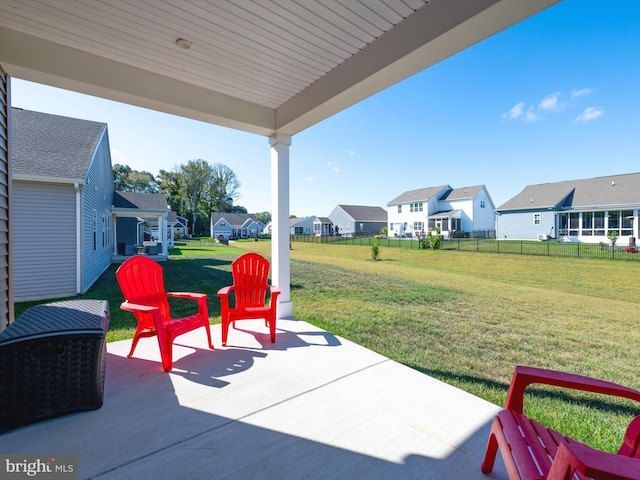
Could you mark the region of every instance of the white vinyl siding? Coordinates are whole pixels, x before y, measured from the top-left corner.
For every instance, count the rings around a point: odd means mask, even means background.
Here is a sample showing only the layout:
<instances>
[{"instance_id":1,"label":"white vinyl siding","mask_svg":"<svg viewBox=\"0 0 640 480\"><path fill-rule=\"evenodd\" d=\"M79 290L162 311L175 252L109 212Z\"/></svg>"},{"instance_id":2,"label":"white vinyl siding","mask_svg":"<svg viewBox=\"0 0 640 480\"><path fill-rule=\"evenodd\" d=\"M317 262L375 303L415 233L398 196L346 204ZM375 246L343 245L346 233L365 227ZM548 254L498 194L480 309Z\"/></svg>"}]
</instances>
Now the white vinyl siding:
<instances>
[{"instance_id":1,"label":"white vinyl siding","mask_svg":"<svg viewBox=\"0 0 640 480\"><path fill-rule=\"evenodd\" d=\"M71 296L76 294L76 232L75 191L73 185L65 184L52 184L14 181L12 193L12 213L14 276L14 296L16 301L22 301Z\"/></svg>"}]
</instances>

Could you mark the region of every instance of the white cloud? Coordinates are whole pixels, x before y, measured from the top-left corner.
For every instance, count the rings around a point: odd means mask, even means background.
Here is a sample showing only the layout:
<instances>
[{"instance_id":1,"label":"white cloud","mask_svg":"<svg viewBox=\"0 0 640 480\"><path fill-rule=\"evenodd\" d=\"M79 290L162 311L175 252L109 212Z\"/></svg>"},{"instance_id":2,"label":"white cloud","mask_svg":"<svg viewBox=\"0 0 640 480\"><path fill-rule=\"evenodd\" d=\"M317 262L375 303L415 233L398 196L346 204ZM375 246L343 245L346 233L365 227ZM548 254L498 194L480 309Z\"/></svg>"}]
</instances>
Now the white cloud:
<instances>
[{"instance_id":1,"label":"white cloud","mask_svg":"<svg viewBox=\"0 0 640 480\"><path fill-rule=\"evenodd\" d=\"M524 102L519 102L513 107L507 113L503 114L503 118L516 119L522 116L526 105Z\"/></svg>"},{"instance_id":2,"label":"white cloud","mask_svg":"<svg viewBox=\"0 0 640 480\"><path fill-rule=\"evenodd\" d=\"M356 154L357 153L353 150L347 150L346 152L348 157L354 157Z\"/></svg>"},{"instance_id":3,"label":"white cloud","mask_svg":"<svg viewBox=\"0 0 640 480\"><path fill-rule=\"evenodd\" d=\"M309 176L308 176L303 179L307 182L311 182L313 181L313 177Z\"/></svg>"},{"instance_id":4,"label":"white cloud","mask_svg":"<svg viewBox=\"0 0 640 480\"><path fill-rule=\"evenodd\" d=\"M559 102L559 98L562 92L555 92L544 97L540 103L538 107L542 110L547 111L560 111L563 107Z\"/></svg>"},{"instance_id":5,"label":"white cloud","mask_svg":"<svg viewBox=\"0 0 640 480\"><path fill-rule=\"evenodd\" d=\"M571 92L571 96L572 98L589 95L593 93L593 90L590 88L584 88L582 89L573 89Z\"/></svg>"},{"instance_id":6,"label":"white cloud","mask_svg":"<svg viewBox=\"0 0 640 480\"><path fill-rule=\"evenodd\" d=\"M573 122L579 122L584 121L584 122L593 120L598 118L604 114L604 109L601 107L589 107L583 111Z\"/></svg>"},{"instance_id":7,"label":"white cloud","mask_svg":"<svg viewBox=\"0 0 640 480\"><path fill-rule=\"evenodd\" d=\"M541 120L543 117L539 114L535 112L533 107L529 107L531 108L525 113L524 120L532 123Z\"/></svg>"},{"instance_id":8,"label":"white cloud","mask_svg":"<svg viewBox=\"0 0 640 480\"><path fill-rule=\"evenodd\" d=\"M340 171L338 167L337 166L337 162L333 161L327 162L327 164L335 173L340 173Z\"/></svg>"}]
</instances>

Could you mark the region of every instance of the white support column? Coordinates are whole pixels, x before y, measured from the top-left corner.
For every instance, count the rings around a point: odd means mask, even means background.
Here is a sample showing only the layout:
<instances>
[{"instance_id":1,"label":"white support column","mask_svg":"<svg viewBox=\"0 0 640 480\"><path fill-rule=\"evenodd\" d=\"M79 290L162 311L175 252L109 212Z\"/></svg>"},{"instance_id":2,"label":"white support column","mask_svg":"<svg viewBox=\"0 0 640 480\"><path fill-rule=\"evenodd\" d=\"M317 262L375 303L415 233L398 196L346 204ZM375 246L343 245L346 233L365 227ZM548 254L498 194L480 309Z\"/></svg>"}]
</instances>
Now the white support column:
<instances>
[{"instance_id":1,"label":"white support column","mask_svg":"<svg viewBox=\"0 0 640 480\"><path fill-rule=\"evenodd\" d=\"M167 226L164 220L167 217L162 215L158 217L158 241L162 242L162 250L161 254L164 256L167 256L168 252Z\"/></svg>"},{"instance_id":2,"label":"white support column","mask_svg":"<svg viewBox=\"0 0 640 480\"><path fill-rule=\"evenodd\" d=\"M292 305L290 297L290 250L289 227L289 148L291 144L291 136L277 133L269 138L271 149L271 191L272 213L272 284L280 288L281 292L278 305L278 318L292 318Z\"/></svg>"},{"instance_id":3,"label":"white support column","mask_svg":"<svg viewBox=\"0 0 640 480\"><path fill-rule=\"evenodd\" d=\"M116 218L117 218L115 214L112 214L111 218L112 228L113 252L113 256L114 256L118 255L117 246L117 225Z\"/></svg>"}]
</instances>

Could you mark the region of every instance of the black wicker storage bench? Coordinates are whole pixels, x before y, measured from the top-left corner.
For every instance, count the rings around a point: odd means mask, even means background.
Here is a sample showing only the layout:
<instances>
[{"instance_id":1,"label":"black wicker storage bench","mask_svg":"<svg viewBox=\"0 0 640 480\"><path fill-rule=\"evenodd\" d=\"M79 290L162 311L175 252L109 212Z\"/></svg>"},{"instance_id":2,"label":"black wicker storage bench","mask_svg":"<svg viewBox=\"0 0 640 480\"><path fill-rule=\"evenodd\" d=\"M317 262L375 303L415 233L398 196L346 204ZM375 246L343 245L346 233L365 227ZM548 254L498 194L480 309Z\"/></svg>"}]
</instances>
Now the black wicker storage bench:
<instances>
[{"instance_id":1,"label":"black wicker storage bench","mask_svg":"<svg viewBox=\"0 0 640 480\"><path fill-rule=\"evenodd\" d=\"M91 410L101 408L103 401L106 354L105 337L109 324L109 309L107 300L70 300L31 307L0 333L0 433L49 418L84 410Z\"/></svg>"}]
</instances>

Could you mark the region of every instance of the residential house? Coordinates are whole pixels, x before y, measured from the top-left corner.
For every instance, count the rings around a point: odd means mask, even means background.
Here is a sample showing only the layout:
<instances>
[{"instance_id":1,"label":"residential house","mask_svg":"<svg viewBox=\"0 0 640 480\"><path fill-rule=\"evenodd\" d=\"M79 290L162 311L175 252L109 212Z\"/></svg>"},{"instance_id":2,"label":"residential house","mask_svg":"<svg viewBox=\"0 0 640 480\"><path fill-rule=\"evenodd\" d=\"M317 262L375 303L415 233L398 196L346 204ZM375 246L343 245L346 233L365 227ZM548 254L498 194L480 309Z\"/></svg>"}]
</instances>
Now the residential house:
<instances>
[{"instance_id":1,"label":"residential house","mask_svg":"<svg viewBox=\"0 0 640 480\"><path fill-rule=\"evenodd\" d=\"M389 218L388 235L396 237L420 237L439 228L441 233L444 237L466 236L485 237L493 238L495 234L495 208L492 200L485 186L481 185L454 189L449 185L443 185L407 191L392 200L387 204L389 208Z\"/></svg>"},{"instance_id":2,"label":"residential house","mask_svg":"<svg viewBox=\"0 0 640 480\"><path fill-rule=\"evenodd\" d=\"M212 212L210 228L212 238L219 238L227 240L237 238L245 238L256 237L260 235L264 228L264 223L257 221L254 214L235 213L223 212Z\"/></svg>"},{"instance_id":3,"label":"residential house","mask_svg":"<svg viewBox=\"0 0 640 480\"><path fill-rule=\"evenodd\" d=\"M617 245L634 245L638 235L640 200L640 173L617 175L526 186L521 192L506 202L497 209L497 238L503 240L540 240L555 239L560 241L594 243L609 242L607 235L614 232L619 236Z\"/></svg>"},{"instance_id":4,"label":"residential house","mask_svg":"<svg viewBox=\"0 0 640 480\"><path fill-rule=\"evenodd\" d=\"M337 205L328 217L333 225L334 233L344 236L364 236L380 234L382 228L387 226L387 211L380 207L347 205Z\"/></svg>"},{"instance_id":5,"label":"residential house","mask_svg":"<svg viewBox=\"0 0 640 480\"><path fill-rule=\"evenodd\" d=\"M316 216L311 216L307 217L295 217L289 219L290 231L290 235L312 235L314 231L314 223L317 218Z\"/></svg>"},{"instance_id":6,"label":"residential house","mask_svg":"<svg viewBox=\"0 0 640 480\"><path fill-rule=\"evenodd\" d=\"M64 297L85 293L110 264L114 250L113 223L111 209L113 194L113 178L107 124L12 108L11 151L12 196L11 201L14 300L22 301Z\"/></svg>"},{"instance_id":7,"label":"residential house","mask_svg":"<svg viewBox=\"0 0 640 480\"><path fill-rule=\"evenodd\" d=\"M173 248L176 235L181 238L188 236L188 220L184 217L178 216L176 212L169 211L167 215L168 233L168 246Z\"/></svg>"},{"instance_id":8,"label":"residential house","mask_svg":"<svg viewBox=\"0 0 640 480\"><path fill-rule=\"evenodd\" d=\"M331 236L335 234L335 233L332 221L327 217L315 217L313 224L313 236Z\"/></svg>"},{"instance_id":9,"label":"residential house","mask_svg":"<svg viewBox=\"0 0 640 480\"><path fill-rule=\"evenodd\" d=\"M151 255L158 255L166 259L168 252L167 225L168 206L165 194L153 194L134 192L115 192L113 196L112 214L114 219L116 244L117 248L114 254L120 256L127 256L139 253L143 253Z\"/></svg>"}]
</instances>

